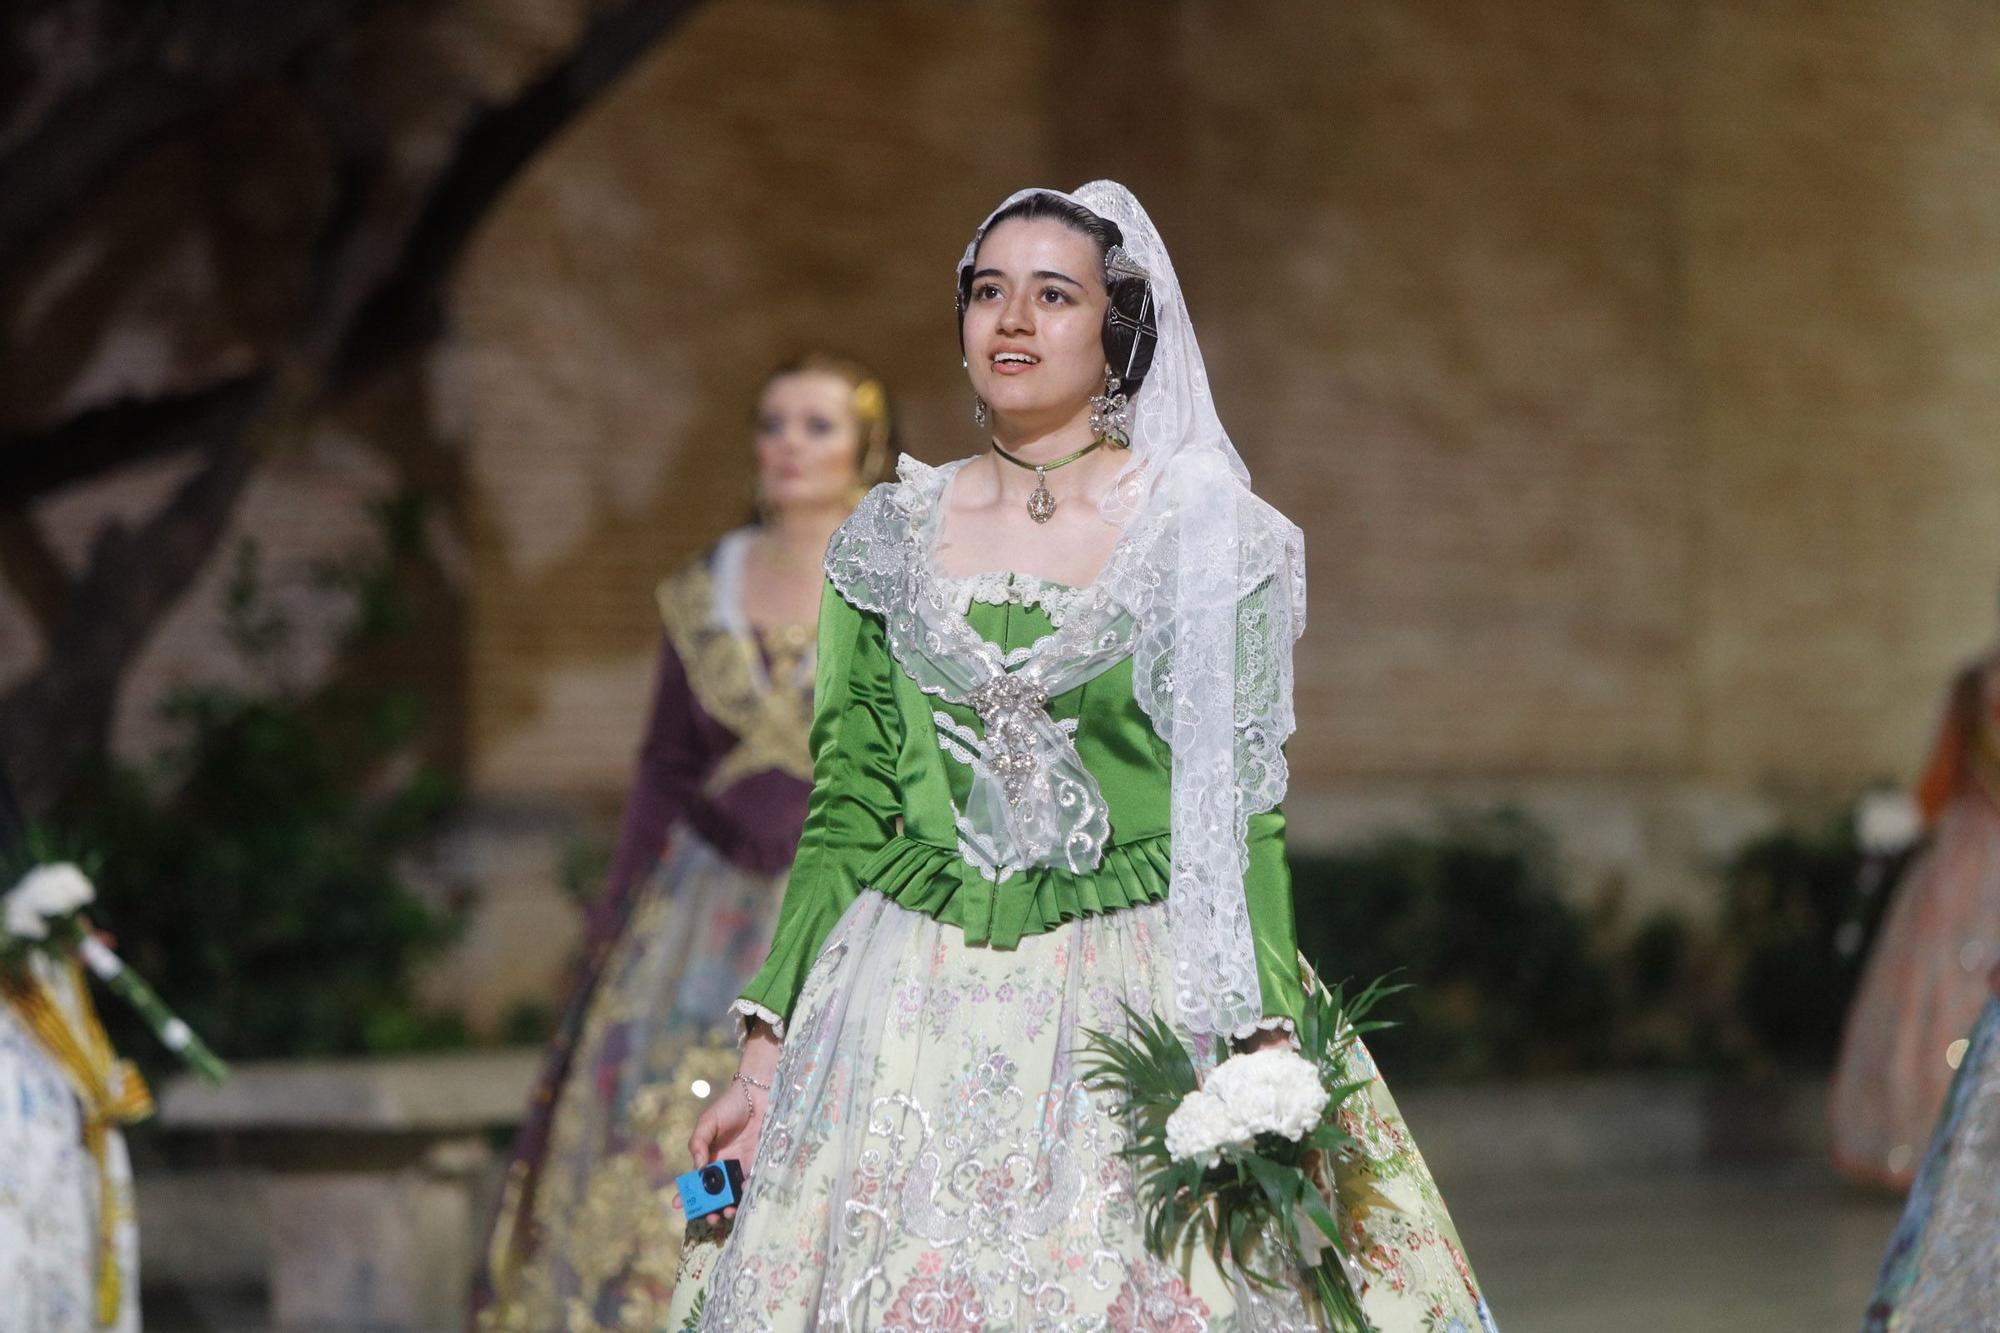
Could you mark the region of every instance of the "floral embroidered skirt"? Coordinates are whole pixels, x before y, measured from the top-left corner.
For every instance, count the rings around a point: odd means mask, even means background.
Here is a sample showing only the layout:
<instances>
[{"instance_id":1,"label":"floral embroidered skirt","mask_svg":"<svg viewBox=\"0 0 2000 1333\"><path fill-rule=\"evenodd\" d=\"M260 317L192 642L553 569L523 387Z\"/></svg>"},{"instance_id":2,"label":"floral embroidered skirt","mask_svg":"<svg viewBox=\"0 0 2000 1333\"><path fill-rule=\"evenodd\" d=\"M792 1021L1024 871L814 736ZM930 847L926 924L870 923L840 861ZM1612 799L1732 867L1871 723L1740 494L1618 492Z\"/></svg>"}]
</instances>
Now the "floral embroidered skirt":
<instances>
[{"instance_id":1,"label":"floral embroidered skirt","mask_svg":"<svg viewBox=\"0 0 2000 1333\"><path fill-rule=\"evenodd\" d=\"M746 872L698 838L683 834L635 898L629 919L571 1005L540 1082L509 1171L475 1294L475 1327L485 1333L594 1333L598 1330L652 1330L660 1326L671 1295L684 1227L673 1178L686 1167L686 1142L704 1102L727 1088L738 1059L730 1004L767 955L785 876Z\"/></svg>"},{"instance_id":2,"label":"floral embroidered skirt","mask_svg":"<svg viewBox=\"0 0 2000 1333\"><path fill-rule=\"evenodd\" d=\"M1832 1088L1830 1122L1836 1163L1852 1177L1900 1189L1908 1187L1952 1079L1951 1049L1967 1037L1989 993L1986 976L2000 957L2000 810L1982 796L1972 794L1949 805L1930 846L1905 874L1879 933L1850 1013Z\"/></svg>"},{"instance_id":3,"label":"floral embroidered skirt","mask_svg":"<svg viewBox=\"0 0 2000 1333\"><path fill-rule=\"evenodd\" d=\"M1975 1030L1891 1244L1864 1327L1864 1333L1917 1333L1921 1330L2000 1329L2000 1001L1989 1001Z\"/></svg>"},{"instance_id":4,"label":"floral embroidered skirt","mask_svg":"<svg viewBox=\"0 0 2000 1333\"><path fill-rule=\"evenodd\" d=\"M805 984L787 1036L747 1197L725 1244L706 1222L690 1238L668 1328L727 1330L1169 1330L1173 1331L1323 1328L1309 1294L1251 1284L1239 1270L1219 1271L1204 1251L1168 1265L1145 1251L1130 1165L1116 1155L1125 1131L1103 1096L1082 1086L1076 1064L1086 1029L1122 1030L1122 1005L1172 1014L1167 917L1162 903L1076 920L1005 951L965 946L960 931L866 893L845 914ZM1369 1270L1364 1305L1382 1333L1493 1328L1445 1207L1384 1085L1377 1078L1358 1103L1353 1128L1370 1150L1337 1184L1356 1247Z\"/></svg>"},{"instance_id":5,"label":"floral embroidered skirt","mask_svg":"<svg viewBox=\"0 0 2000 1333\"><path fill-rule=\"evenodd\" d=\"M86 1147L78 1098L62 1069L6 1003L0 1001L0 1330L31 1330L35 1333L134 1333L140 1327L137 1223L124 1136L114 1129L106 1131L105 1153L115 1216L112 1235L118 1278L118 1311L114 1324L98 1324L102 1183L96 1161ZM67 1002L68 979L49 969L38 973Z\"/></svg>"}]
</instances>

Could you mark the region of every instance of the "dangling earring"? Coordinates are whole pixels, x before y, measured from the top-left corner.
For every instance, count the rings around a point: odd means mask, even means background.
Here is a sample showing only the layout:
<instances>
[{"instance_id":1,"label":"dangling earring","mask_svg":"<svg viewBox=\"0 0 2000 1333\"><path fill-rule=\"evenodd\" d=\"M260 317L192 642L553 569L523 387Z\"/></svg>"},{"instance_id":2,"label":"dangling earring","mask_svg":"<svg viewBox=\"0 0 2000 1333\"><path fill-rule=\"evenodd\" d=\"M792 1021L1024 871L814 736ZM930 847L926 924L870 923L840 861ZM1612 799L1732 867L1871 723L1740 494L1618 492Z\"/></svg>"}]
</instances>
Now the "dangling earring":
<instances>
[{"instance_id":1,"label":"dangling earring","mask_svg":"<svg viewBox=\"0 0 2000 1333\"><path fill-rule=\"evenodd\" d=\"M1120 447L1129 447L1130 423L1129 397L1120 391L1122 381L1107 367L1104 393L1090 398L1091 412L1089 428L1093 433L1113 441Z\"/></svg>"},{"instance_id":2,"label":"dangling earring","mask_svg":"<svg viewBox=\"0 0 2000 1333\"><path fill-rule=\"evenodd\" d=\"M976 426L983 429L988 425L989 411L988 406L982 397L975 395L972 415Z\"/></svg>"}]
</instances>

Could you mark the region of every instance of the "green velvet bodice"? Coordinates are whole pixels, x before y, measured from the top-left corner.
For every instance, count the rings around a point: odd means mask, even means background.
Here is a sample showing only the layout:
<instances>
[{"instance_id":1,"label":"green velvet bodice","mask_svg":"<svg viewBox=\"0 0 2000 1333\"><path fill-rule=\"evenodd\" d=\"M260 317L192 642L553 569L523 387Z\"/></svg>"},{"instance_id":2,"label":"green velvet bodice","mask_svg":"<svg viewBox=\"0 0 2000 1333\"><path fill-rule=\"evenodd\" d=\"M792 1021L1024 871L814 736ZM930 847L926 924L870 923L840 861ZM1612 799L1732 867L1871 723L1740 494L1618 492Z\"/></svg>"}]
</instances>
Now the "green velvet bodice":
<instances>
[{"instance_id":1,"label":"green velvet bodice","mask_svg":"<svg viewBox=\"0 0 2000 1333\"><path fill-rule=\"evenodd\" d=\"M973 711L924 693L893 661L880 618L851 606L829 584L822 597L813 728L814 788L769 958L742 997L761 1010L787 1021L801 984L834 924L859 893L869 889L963 931L966 944L1004 949L1074 918L1165 900L1170 882L1171 752L1133 696L1130 658L1047 703L1053 719L1076 722L1073 744L1108 806L1111 831L1100 865L1078 874L1059 868L1026 869L994 883L960 854L956 815L971 790L971 770L940 741L939 713L977 736L981 724ZM1250 817L1245 887L1266 1015L1294 1019L1302 1000L1281 812L1271 811ZM1023 649L1054 629L1048 612L1038 603L1016 599L1000 605L974 600L965 615L979 635L1006 650Z\"/></svg>"}]
</instances>

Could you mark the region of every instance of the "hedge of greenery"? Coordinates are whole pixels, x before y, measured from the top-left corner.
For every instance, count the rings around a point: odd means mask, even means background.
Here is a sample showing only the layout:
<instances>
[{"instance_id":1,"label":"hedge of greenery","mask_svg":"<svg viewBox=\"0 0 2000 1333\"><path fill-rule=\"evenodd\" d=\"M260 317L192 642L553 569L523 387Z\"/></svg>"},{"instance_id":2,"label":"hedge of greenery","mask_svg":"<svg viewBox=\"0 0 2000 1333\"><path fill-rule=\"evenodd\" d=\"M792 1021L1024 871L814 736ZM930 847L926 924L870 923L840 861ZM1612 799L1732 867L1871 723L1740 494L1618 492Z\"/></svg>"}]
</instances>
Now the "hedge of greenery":
<instances>
[{"instance_id":1,"label":"hedge of greenery","mask_svg":"<svg viewBox=\"0 0 2000 1333\"><path fill-rule=\"evenodd\" d=\"M1815 1068L1830 1063L1870 936L1899 865L1869 862L1856 845L1845 814L1775 832L1748 845L1717 871L1723 906L1715 926L1699 927L1671 912L1628 923L1612 910L1581 907L1565 884L1549 833L1518 812L1448 813L1427 829L1386 833L1329 854L1296 856L1294 872L1300 947L1329 980L1366 980L1391 971L1410 988L1383 1007L1399 1024L1370 1043L1393 1076L1450 1078L1509 1077L1616 1067Z\"/></svg>"}]
</instances>

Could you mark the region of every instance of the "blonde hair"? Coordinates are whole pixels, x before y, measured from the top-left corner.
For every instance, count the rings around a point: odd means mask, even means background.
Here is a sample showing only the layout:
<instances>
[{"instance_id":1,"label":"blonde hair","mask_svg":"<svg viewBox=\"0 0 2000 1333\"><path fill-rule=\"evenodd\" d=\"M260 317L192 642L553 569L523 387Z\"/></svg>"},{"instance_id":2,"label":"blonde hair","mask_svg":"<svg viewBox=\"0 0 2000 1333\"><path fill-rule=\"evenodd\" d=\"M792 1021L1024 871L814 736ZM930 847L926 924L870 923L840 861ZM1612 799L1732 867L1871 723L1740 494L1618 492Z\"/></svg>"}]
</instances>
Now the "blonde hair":
<instances>
[{"instance_id":1,"label":"blonde hair","mask_svg":"<svg viewBox=\"0 0 2000 1333\"><path fill-rule=\"evenodd\" d=\"M884 382L869 366L857 359L838 352L816 349L777 365L765 376L760 391L783 377L801 374L828 374L843 380L850 388L849 405L857 424L862 447L857 462L857 479L864 488L886 479L893 468L895 435L893 414Z\"/></svg>"}]
</instances>

